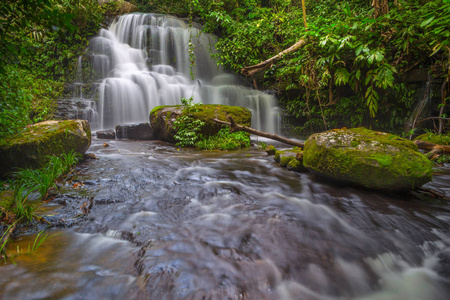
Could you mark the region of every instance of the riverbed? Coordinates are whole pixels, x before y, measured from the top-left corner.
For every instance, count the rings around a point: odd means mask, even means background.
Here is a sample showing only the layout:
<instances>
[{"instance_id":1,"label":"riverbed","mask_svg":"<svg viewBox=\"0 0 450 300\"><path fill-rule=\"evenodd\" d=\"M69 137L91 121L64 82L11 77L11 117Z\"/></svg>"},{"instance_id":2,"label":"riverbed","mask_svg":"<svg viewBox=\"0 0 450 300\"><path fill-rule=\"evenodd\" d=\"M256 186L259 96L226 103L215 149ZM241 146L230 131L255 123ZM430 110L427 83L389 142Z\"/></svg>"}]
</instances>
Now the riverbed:
<instances>
[{"instance_id":1,"label":"riverbed","mask_svg":"<svg viewBox=\"0 0 450 300\"><path fill-rule=\"evenodd\" d=\"M94 138L89 151L98 157L83 163L59 187L61 194L44 205L42 216L55 226L46 231L51 236L32 255L25 252L37 235L20 236L8 248L16 253L13 263L0 264L0 299L428 299L448 299L450 291L450 204L446 201L420 197L415 193L391 194L375 192L323 181L309 173L296 173L280 167L272 158L256 147L238 151L202 151L184 149L159 141L135 141L117 140L105 141ZM439 168L431 186L450 194L450 169Z\"/></svg>"}]
</instances>

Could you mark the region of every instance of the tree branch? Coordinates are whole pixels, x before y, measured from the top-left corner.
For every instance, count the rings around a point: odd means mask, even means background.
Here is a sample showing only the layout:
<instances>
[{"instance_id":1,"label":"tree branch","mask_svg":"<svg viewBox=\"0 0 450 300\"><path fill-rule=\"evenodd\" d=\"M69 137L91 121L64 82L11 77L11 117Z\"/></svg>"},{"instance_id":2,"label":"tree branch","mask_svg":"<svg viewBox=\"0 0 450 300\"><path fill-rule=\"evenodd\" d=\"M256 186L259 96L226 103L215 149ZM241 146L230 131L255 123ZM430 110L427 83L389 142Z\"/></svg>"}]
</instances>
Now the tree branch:
<instances>
[{"instance_id":1,"label":"tree branch","mask_svg":"<svg viewBox=\"0 0 450 300\"><path fill-rule=\"evenodd\" d=\"M252 134L264 137L271 139L291 145L302 148L304 147L304 143L282 137L278 135L268 133L260 131L257 130L249 127L237 124L231 116L227 116L230 121L230 122L223 121L218 119L214 119L214 122L225 125L230 126L230 132L239 131L243 131Z\"/></svg>"},{"instance_id":2,"label":"tree branch","mask_svg":"<svg viewBox=\"0 0 450 300\"><path fill-rule=\"evenodd\" d=\"M255 65L251 66L244 67L241 71L242 74L248 77L250 77L262 72L266 69L270 67L277 61L281 59L284 55L289 53L294 52L304 45L306 43L306 39L300 39L300 40L290 47L288 49L284 50L276 55L262 62Z\"/></svg>"}]
</instances>

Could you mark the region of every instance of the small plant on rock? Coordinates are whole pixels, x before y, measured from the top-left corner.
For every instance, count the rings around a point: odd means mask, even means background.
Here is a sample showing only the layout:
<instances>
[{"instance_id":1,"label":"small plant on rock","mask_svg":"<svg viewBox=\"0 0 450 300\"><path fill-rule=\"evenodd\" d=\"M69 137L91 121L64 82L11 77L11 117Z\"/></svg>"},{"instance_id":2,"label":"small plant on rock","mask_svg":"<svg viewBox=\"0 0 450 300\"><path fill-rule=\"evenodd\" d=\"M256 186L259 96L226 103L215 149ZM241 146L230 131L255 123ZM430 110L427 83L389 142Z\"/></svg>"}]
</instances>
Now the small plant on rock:
<instances>
[{"instance_id":1,"label":"small plant on rock","mask_svg":"<svg viewBox=\"0 0 450 300\"><path fill-rule=\"evenodd\" d=\"M200 132L205 123L202 121L193 117L192 113L198 112L198 106L202 105L202 102L197 103L193 103L193 97L187 98L181 98L182 103L185 107L182 115L178 117L176 121L174 121L174 126L177 131L176 135L173 137L178 141L176 145L182 147L193 147L197 141L201 140L203 136Z\"/></svg>"}]
</instances>

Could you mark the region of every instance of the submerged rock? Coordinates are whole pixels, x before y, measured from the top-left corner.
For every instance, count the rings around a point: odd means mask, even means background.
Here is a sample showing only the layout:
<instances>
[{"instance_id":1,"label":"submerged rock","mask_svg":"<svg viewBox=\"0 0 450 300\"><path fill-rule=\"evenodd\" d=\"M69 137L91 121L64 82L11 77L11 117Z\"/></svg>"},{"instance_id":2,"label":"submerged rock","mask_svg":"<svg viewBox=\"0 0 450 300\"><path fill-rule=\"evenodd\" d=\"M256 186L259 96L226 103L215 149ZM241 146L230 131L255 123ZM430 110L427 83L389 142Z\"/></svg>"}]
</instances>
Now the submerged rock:
<instances>
[{"instance_id":1,"label":"submerged rock","mask_svg":"<svg viewBox=\"0 0 450 300\"><path fill-rule=\"evenodd\" d=\"M313 173L326 178L357 185L372 189L380 189L396 191L413 189L426 183L432 179L432 166L429 160L419 152L417 147L413 142L388 133L373 131L363 128L332 130L312 135L306 140L303 156L303 161L306 168Z\"/></svg>"},{"instance_id":2,"label":"submerged rock","mask_svg":"<svg viewBox=\"0 0 450 300\"><path fill-rule=\"evenodd\" d=\"M91 134L89 122L85 120L66 120L62 121L48 121L35 124L26 127L23 132L11 138L0 140L0 175L4 175L16 168L35 168L42 167L46 162L47 156L66 154L72 151L84 154L90 146L91 140Z\"/></svg>"},{"instance_id":3,"label":"submerged rock","mask_svg":"<svg viewBox=\"0 0 450 300\"><path fill-rule=\"evenodd\" d=\"M220 129L223 125L218 124L213 121L214 118L228 122L227 116L230 115L239 125L250 126L251 124L251 112L245 107L221 105L206 104L198 106L198 112L192 113L193 118L199 119L205 122L205 125L202 127L201 134L208 136L218 133ZM173 106L158 106L153 109L150 114L150 121L155 133L155 138L173 143L177 142L174 137L176 133L173 123L176 119L184 113L183 111L186 106L178 105Z\"/></svg>"},{"instance_id":4,"label":"submerged rock","mask_svg":"<svg viewBox=\"0 0 450 300\"><path fill-rule=\"evenodd\" d=\"M116 126L116 135L118 139L125 139L146 140L153 140L154 138L154 131L150 124L148 123L143 123L139 124L119 125Z\"/></svg>"},{"instance_id":5,"label":"submerged rock","mask_svg":"<svg viewBox=\"0 0 450 300\"><path fill-rule=\"evenodd\" d=\"M269 156L275 155L277 151L275 147L276 146L270 145L268 146L266 146L265 149L264 149Z\"/></svg>"}]
</instances>

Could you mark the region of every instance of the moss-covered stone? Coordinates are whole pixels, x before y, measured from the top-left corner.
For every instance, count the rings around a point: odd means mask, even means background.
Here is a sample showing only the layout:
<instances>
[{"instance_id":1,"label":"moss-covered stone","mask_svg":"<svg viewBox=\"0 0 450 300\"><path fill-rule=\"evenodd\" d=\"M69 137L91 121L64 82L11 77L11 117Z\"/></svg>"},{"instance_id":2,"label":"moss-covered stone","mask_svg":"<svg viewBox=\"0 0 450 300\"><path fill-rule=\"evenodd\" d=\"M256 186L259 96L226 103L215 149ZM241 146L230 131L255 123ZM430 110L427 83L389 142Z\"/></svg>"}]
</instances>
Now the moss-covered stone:
<instances>
[{"instance_id":1,"label":"moss-covered stone","mask_svg":"<svg viewBox=\"0 0 450 300\"><path fill-rule=\"evenodd\" d=\"M417 146L410 141L391 134L369 130L364 128L332 130L310 136L306 142L303 154L304 166L313 173L320 176L373 189L396 190L407 190L421 186L432 179L432 166L428 159L417 150Z\"/></svg>"},{"instance_id":2,"label":"moss-covered stone","mask_svg":"<svg viewBox=\"0 0 450 300\"><path fill-rule=\"evenodd\" d=\"M217 124L212 120L216 118L228 122L227 115L231 115L237 123L246 126L251 126L251 113L246 107L207 104L197 106L198 112L192 112L191 115L196 119L202 120L205 124L202 128L201 133L205 136L210 136L218 133L220 129L223 125ZM184 110L185 106L179 105L172 106L159 106L154 108L150 113L150 123L155 132L155 134L158 139L174 143L176 142L174 136L177 133L172 123L179 117L186 113Z\"/></svg>"},{"instance_id":3,"label":"moss-covered stone","mask_svg":"<svg viewBox=\"0 0 450 300\"><path fill-rule=\"evenodd\" d=\"M0 175L5 175L14 168L38 168L44 166L48 155L59 155L68 153L73 151L84 154L90 146L91 140L91 133L88 121L84 120L66 120L62 121L47 121L28 126L19 134L11 138L0 140Z\"/></svg>"},{"instance_id":4,"label":"moss-covered stone","mask_svg":"<svg viewBox=\"0 0 450 300\"><path fill-rule=\"evenodd\" d=\"M307 170L303 165L302 150L300 149L291 149L287 150L277 151L276 152L274 156L274 160L279 163L282 166L294 171L301 172L307 171Z\"/></svg>"},{"instance_id":5,"label":"moss-covered stone","mask_svg":"<svg viewBox=\"0 0 450 300\"><path fill-rule=\"evenodd\" d=\"M8 210L13 203L14 201L14 195L13 191L9 190L4 191L0 192L0 209L2 208L6 210Z\"/></svg>"},{"instance_id":6,"label":"moss-covered stone","mask_svg":"<svg viewBox=\"0 0 450 300\"><path fill-rule=\"evenodd\" d=\"M430 133L425 133L414 139L416 140L420 140L431 143L439 145L450 145L450 134L439 134L441 135Z\"/></svg>"},{"instance_id":7,"label":"moss-covered stone","mask_svg":"<svg viewBox=\"0 0 450 300\"><path fill-rule=\"evenodd\" d=\"M271 156L276 154L277 148L276 150L275 146L271 145L269 145L263 150L265 150L267 154Z\"/></svg>"}]
</instances>

